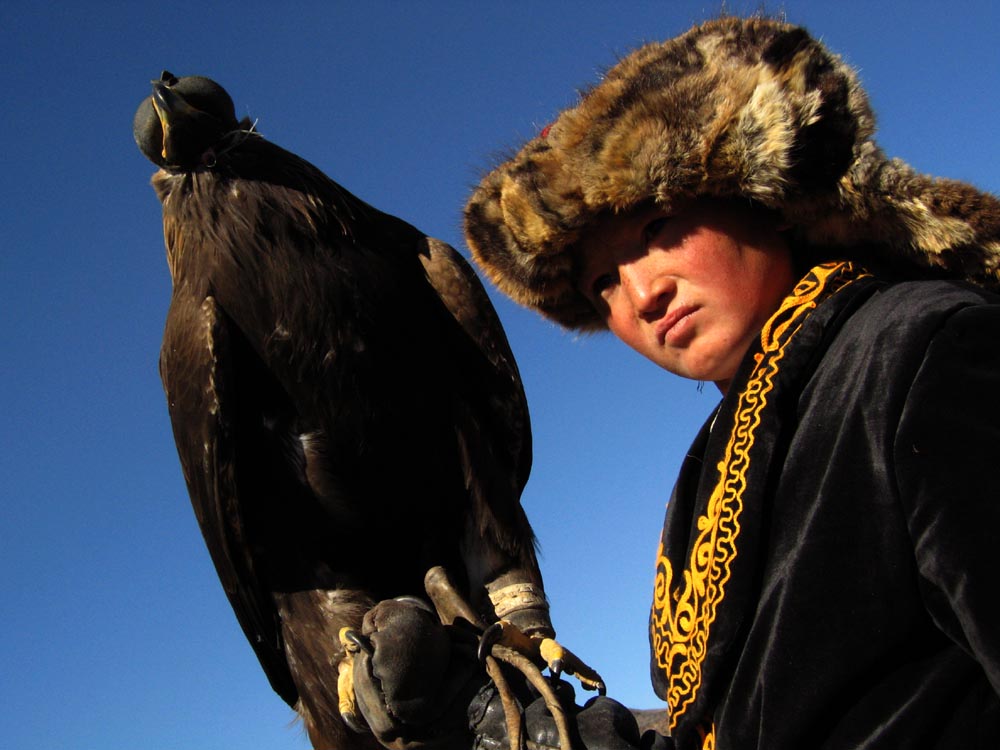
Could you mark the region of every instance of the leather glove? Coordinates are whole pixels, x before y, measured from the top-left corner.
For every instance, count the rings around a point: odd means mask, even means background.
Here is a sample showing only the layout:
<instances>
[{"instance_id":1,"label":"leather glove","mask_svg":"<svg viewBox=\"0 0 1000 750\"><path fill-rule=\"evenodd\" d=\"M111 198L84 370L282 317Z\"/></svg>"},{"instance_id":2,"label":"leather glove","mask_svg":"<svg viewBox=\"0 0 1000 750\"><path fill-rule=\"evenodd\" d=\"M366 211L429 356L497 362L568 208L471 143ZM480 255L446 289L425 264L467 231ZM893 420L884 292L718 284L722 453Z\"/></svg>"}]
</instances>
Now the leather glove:
<instances>
[{"instance_id":1,"label":"leather glove","mask_svg":"<svg viewBox=\"0 0 1000 750\"><path fill-rule=\"evenodd\" d=\"M354 687L358 707L379 743L395 750L426 748L466 750L472 746L473 738L468 726L467 712L470 701L489 679L477 657L478 635L471 627L441 625L436 614L412 600L388 600L379 603L365 615L361 632L370 642L371 650L363 649L354 656Z\"/></svg>"},{"instance_id":2,"label":"leather glove","mask_svg":"<svg viewBox=\"0 0 1000 750\"><path fill-rule=\"evenodd\" d=\"M354 654L354 687L358 708L379 743L396 750L509 750L506 719L499 695L478 658L479 633L469 625L442 626L436 614L412 600L389 600L381 602L366 614L361 631L371 646ZM575 705L575 695L571 684L559 680L554 689L568 714L575 750L668 750L673 747L669 739L648 732L641 739L635 718L627 708L607 697L595 697L581 707ZM531 750L557 750L558 732L545 704L524 681L516 678L510 680L517 702L523 709L524 734Z\"/></svg>"},{"instance_id":3,"label":"leather glove","mask_svg":"<svg viewBox=\"0 0 1000 750\"><path fill-rule=\"evenodd\" d=\"M568 716L574 747L589 750L639 750L641 740L636 720L630 711L617 701L603 696L594 697L582 707L576 705L574 691L569 683L560 681L556 687L556 693ZM496 689L488 684L477 695L469 709L470 724L475 735L474 750L508 750L507 730L503 710ZM536 698L527 705L523 712L524 733L530 750L558 750L559 738L556 726L542 698Z\"/></svg>"}]
</instances>

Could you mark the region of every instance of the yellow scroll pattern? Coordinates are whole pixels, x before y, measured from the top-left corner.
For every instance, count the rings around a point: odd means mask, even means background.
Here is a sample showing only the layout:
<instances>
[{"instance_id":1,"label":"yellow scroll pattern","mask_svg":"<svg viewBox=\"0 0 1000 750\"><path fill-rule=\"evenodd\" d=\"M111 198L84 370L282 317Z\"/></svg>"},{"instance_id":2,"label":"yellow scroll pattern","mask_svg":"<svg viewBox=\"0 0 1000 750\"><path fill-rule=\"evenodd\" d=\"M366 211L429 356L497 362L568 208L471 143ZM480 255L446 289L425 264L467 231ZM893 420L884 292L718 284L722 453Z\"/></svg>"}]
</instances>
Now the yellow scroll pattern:
<instances>
[{"instance_id":1,"label":"yellow scroll pattern","mask_svg":"<svg viewBox=\"0 0 1000 750\"><path fill-rule=\"evenodd\" d=\"M718 465L719 479L710 497L706 511L696 522L697 536L691 548L689 559L678 580L661 544L658 550L651 631L653 655L667 680L667 699L671 730L696 697L702 680L702 665L717 609L723 600L736 556L747 471L755 436L787 346L801 326L803 319L823 299L860 277L849 262L819 265L802 279L761 331L762 352L739 399L729 440L722 459ZM714 747L713 731L707 740Z\"/></svg>"},{"instance_id":2,"label":"yellow scroll pattern","mask_svg":"<svg viewBox=\"0 0 1000 750\"><path fill-rule=\"evenodd\" d=\"M715 727L713 723L707 731L700 730L702 733L702 750L716 750Z\"/></svg>"}]
</instances>

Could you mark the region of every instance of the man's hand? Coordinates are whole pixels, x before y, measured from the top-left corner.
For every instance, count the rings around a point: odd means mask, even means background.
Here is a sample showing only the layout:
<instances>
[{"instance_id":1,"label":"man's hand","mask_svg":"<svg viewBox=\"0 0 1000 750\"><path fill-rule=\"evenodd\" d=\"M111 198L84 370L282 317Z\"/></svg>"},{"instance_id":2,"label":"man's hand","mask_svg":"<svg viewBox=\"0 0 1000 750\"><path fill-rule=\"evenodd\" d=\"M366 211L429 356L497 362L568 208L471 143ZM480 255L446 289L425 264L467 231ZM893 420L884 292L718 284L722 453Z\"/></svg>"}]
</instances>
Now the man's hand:
<instances>
[{"instance_id":1,"label":"man's hand","mask_svg":"<svg viewBox=\"0 0 1000 750\"><path fill-rule=\"evenodd\" d=\"M603 696L593 698L582 707L575 705L574 691L569 683L560 681L555 689L569 719L573 750L638 750L641 744L639 730L632 713L618 702ZM490 685L480 691L470 707L469 716L475 739L474 750L510 750L503 711L496 691ZM559 750L559 733L543 699L535 698L523 712L523 724L528 750Z\"/></svg>"},{"instance_id":2,"label":"man's hand","mask_svg":"<svg viewBox=\"0 0 1000 750\"><path fill-rule=\"evenodd\" d=\"M412 598L379 602L364 618L353 667L354 687L358 709L379 743L393 750L518 750L518 742L511 748L507 734L507 722L498 693L477 656L479 632L460 623L445 627L427 605ZM649 743L642 743L634 716L624 706L606 697L593 698L582 707L576 706L572 685L558 680L555 691L569 719L574 750L635 750ZM511 682L519 709L523 707L522 731L529 750L554 750L559 747L559 732L544 702L518 674Z\"/></svg>"},{"instance_id":3,"label":"man's hand","mask_svg":"<svg viewBox=\"0 0 1000 750\"><path fill-rule=\"evenodd\" d=\"M354 687L358 708L376 738L385 746L399 750L406 748L451 748L467 750L473 741L467 718L468 706L477 692L489 680L477 657L478 635L470 628L441 625L437 615L416 599L384 600L366 614L360 633L370 646L361 648L354 656Z\"/></svg>"}]
</instances>

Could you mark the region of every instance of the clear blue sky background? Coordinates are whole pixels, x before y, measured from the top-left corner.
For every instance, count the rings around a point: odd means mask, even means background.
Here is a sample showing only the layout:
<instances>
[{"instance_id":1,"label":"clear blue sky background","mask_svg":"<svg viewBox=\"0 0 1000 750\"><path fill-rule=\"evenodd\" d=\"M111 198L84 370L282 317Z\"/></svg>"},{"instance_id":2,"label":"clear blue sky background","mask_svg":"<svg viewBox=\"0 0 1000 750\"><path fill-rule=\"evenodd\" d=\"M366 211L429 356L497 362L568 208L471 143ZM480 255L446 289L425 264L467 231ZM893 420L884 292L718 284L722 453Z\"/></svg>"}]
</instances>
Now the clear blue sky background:
<instances>
[{"instance_id":1,"label":"clear blue sky background","mask_svg":"<svg viewBox=\"0 0 1000 750\"><path fill-rule=\"evenodd\" d=\"M271 692L221 590L193 519L173 445L156 365L169 291L158 204L148 182L153 170L131 142L131 116L162 68L216 78L267 137L309 159L362 198L461 248L460 212L472 185L498 155L533 135L619 56L642 42L672 36L719 10L715 2L313 3L288 2L50 3L7 0L0 5L0 135L0 319L2 446L0 453L0 746L6 748L201 749L308 747L288 708ZM535 426L535 469L523 502L540 538L548 593L561 638L603 671L612 695L631 705L655 705L647 679L645 625L661 516L680 457L718 394L661 372L606 337L576 338L494 296L522 371ZM882 146L925 172L965 179L996 192L1000 6L994 2L786 2L788 19L806 24L859 70L879 114ZM729 2L730 11L754 11L758 3Z\"/></svg>"}]
</instances>

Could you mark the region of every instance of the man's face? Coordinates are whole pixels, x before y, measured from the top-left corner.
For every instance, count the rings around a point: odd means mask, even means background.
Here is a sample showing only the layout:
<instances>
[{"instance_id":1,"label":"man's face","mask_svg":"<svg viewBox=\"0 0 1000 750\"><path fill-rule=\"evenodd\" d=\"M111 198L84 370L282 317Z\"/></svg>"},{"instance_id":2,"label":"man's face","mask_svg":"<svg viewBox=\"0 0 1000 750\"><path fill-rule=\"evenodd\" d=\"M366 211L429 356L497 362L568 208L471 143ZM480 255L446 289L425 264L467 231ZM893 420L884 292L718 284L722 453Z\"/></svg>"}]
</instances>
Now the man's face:
<instances>
[{"instance_id":1,"label":"man's face","mask_svg":"<svg viewBox=\"0 0 1000 750\"><path fill-rule=\"evenodd\" d=\"M714 381L724 393L742 359L761 328L796 282L786 241L764 215L734 202L702 200L690 203L671 216L656 207L639 208L627 214L605 217L596 223L579 245L584 260L578 286L604 317L611 331L628 345L672 373L691 379Z\"/></svg>"}]
</instances>

